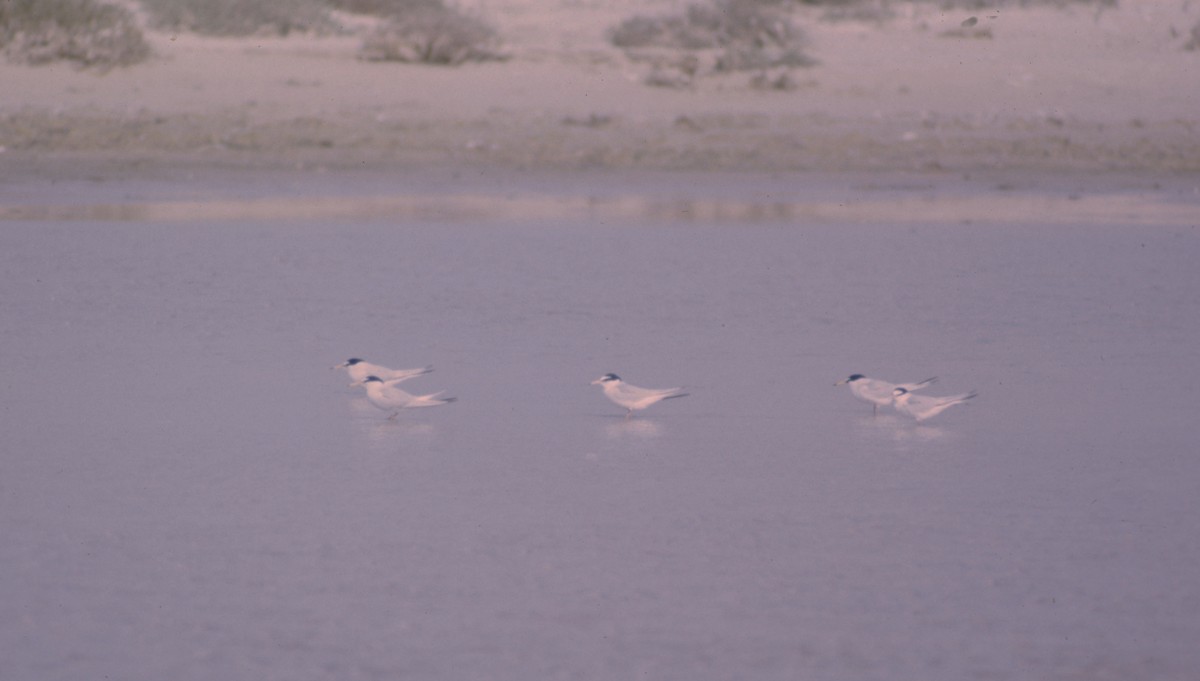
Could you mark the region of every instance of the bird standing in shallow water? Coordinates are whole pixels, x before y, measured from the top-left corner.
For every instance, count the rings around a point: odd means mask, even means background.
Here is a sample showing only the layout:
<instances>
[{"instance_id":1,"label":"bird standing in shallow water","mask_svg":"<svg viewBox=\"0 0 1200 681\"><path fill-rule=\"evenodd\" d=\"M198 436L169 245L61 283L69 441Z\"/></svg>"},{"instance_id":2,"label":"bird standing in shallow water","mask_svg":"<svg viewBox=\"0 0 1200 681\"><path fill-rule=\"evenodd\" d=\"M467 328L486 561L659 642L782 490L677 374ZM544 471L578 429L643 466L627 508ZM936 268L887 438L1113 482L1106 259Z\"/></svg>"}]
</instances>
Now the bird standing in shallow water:
<instances>
[{"instance_id":1,"label":"bird standing in shallow water","mask_svg":"<svg viewBox=\"0 0 1200 681\"><path fill-rule=\"evenodd\" d=\"M398 415L400 409L439 406L456 401L455 397L440 398L441 392L418 396L406 392L395 386L403 379L384 381L380 378L372 375L365 378L363 384L367 391L367 399L376 407L385 411L394 411L387 420L394 420Z\"/></svg>"},{"instance_id":2,"label":"bird standing in shallow water","mask_svg":"<svg viewBox=\"0 0 1200 681\"><path fill-rule=\"evenodd\" d=\"M962 403L977 396L976 391L945 397L933 397L914 395L908 390L903 387L896 387L893 392L894 405L897 410L921 422L938 414L952 406Z\"/></svg>"},{"instance_id":3,"label":"bird standing in shallow water","mask_svg":"<svg viewBox=\"0 0 1200 681\"><path fill-rule=\"evenodd\" d=\"M391 369L384 366L371 363L359 358L350 358L345 362L332 368L345 368L353 381L350 385L354 386L362 383L369 376L375 376L386 382L400 382L418 376L428 374L434 370L431 366L415 369Z\"/></svg>"},{"instance_id":4,"label":"bird standing in shallow water","mask_svg":"<svg viewBox=\"0 0 1200 681\"><path fill-rule=\"evenodd\" d=\"M609 373L591 382L592 385L600 385L608 398L615 403L627 409L626 419L631 417L634 411L644 409L658 402L687 395L682 388L656 389L642 388L626 383L616 374Z\"/></svg>"},{"instance_id":5,"label":"bird standing in shallow water","mask_svg":"<svg viewBox=\"0 0 1200 681\"><path fill-rule=\"evenodd\" d=\"M878 407L893 404L893 391L897 388L903 388L910 392L923 388L936 382L937 378L932 377L921 382L896 384L878 379L868 378L861 374L854 374L834 384L836 387L848 383L851 393L855 398L873 405L873 415L877 413Z\"/></svg>"}]
</instances>

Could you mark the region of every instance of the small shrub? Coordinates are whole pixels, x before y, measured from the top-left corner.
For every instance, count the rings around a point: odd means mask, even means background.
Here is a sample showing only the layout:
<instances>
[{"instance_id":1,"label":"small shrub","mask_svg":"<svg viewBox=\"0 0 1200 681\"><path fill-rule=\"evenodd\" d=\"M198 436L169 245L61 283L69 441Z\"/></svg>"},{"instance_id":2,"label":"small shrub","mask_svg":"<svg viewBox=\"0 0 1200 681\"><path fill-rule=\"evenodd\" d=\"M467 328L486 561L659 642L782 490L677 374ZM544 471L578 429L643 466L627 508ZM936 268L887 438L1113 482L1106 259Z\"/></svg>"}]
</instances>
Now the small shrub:
<instances>
[{"instance_id":1,"label":"small shrub","mask_svg":"<svg viewBox=\"0 0 1200 681\"><path fill-rule=\"evenodd\" d=\"M800 0L801 4L823 8L821 20L833 22L846 21L881 24L895 18L897 14L893 7L904 3L899 0ZM936 5L943 10L964 10L984 11L990 9L1008 9L1014 7L1041 7L1046 6L1062 8L1073 5L1093 5L1099 10L1117 6L1117 0L904 0L908 2ZM961 37L989 37L982 35L965 35Z\"/></svg>"},{"instance_id":2,"label":"small shrub","mask_svg":"<svg viewBox=\"0 0 1200 681\"><path fill-rule=\"evenodd\" d=\"M882 24L896 17L896 13L892 8L892 0L846 0L832 1L806 0L805 4L823 7L822 20L832 22L853 22Z\"/></svg>"},{"instance_id":3,"label":"small shrub","mask_svg":"<svg viewBox=\"0 0 1200 681\"><path fill-rule=\"evenodd\" d=\"M624 21L612 30L609 38L613 44L624 49L653 48L668 48L694 51L711 49L720 50L713 67L716 71L752 70L780 66L810 66L814 61L804 53L805 36L792 22L783 3L763 0L711 0L710 2L690 4L682 14L662 17L635 16Z\"/></svg>"},{"instance_id":4,"label":"small shrub","mask_svg":"<svg viewBox=\"0 0 1200 681\"><path fill-rule=\"evenodd\" d=\"M319 0L142 0L142 4L149 16L152 25L161 29L192 32L216 36L241 36L265 33L287 35L292 32L311 32L333 30L333 24L328 15L328 7Z\"/></svg>"},{"instance_id":5,"label":"small shrub","mask_svg":"<svg viewBox=\"0 0 1200 681\"><path fill-rule=\"evenodd\" d=\"M639 15L624 20L610 32L610 41L614 46L625 49L649 46L663 41L669 31L666 19Z\"/></svg>"},{"instance_id":6,"label":"small shrub","mask_svg":"<svg viewBox=\"0 0 1200 681\"><path fill-rule=\"evenodd\" d=\"M149 57L150 49L132 14L125 8L89 0L0 0L0 46L8 59L19 63L42 64L57 61L73 62L81 67L94 67L102 69L133 64Z\"/></svg>"},{"instance_id":7,"label":"small shrub","mask_svg":"<svg viewBox=\"0 0 1200 681\"><path fill-rule=\"evenodd\" d=\"M1011 0L935 0L940 7L947 9L974 9L978 10L991 9L1006 9L1012 6ZM1094 5L1101 9L1108 7L1117 7L1117 0L1017 0L1017 5L1021 7L1037 7L1041 6L1064 7L1072 5Z\"/></svg>"},{"instance_id":8,"label":"small shrub","mask_svg":"<svg viewBox=\"0 0 1200 681\"><path fill-rule=\"evenodd\" d=\"M923 0L931 4L935 4L944 9L974 9L979 10L995 8L1011 8L1014 4L1020 7L1043 6L1063 7L1074 4L1096 5L1100 7L1116 7L1118 0ZM892 4L898 4L898 0L800 0L801 4L836 9L840 11L853 11L861 6L873 5L885 7Z\"/></svg>"},{"instance_id":9,"label":"small shrub","mask_svg":"<svg viewBox=\"0 0 1200 681\"><path fill-rule=\"evenodd\" d=\"M380 16L396 16L414 12L443 10L444 6L442 0L329 0L329 4L336 9L353 13Z\"/></svg>"},{"instance_id":10,"label":"small shrub","mask_svg":"<svg viewBox=\"0 0 1200 681\"><path fill-rule=\"evenodd\" d=\"M1189 40L1183 46L1185 50L1192 51L1200 50L1200 21L1191 28Z\"/></svg>"},{"instance_id":11,"label":"small shrub","mask_svg":"<svg viewBox=\"0 0 1200 681\"><path fill-rule=\"evenodd\" d=\"M362 58L371 61L394 61L441 65L458 65L468 61L502 60L496 31L483 21L441 6L437 9L416 11L393 16L366 38L360 53Z\"/></svg>"}]
</instances>

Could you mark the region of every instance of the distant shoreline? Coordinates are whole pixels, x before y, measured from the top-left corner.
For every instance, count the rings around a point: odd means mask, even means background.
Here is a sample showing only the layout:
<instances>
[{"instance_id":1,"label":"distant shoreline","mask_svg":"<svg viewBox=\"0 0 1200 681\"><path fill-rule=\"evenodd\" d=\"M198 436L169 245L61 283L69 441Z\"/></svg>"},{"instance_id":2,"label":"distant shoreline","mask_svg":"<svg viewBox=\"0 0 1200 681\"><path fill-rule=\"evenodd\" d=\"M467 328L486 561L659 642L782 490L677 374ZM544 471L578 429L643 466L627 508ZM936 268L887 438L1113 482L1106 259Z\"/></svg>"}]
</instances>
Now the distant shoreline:
<instances>
[{"instance_id":1,"label":"distant shoreline","mask_svg":"<svg viewBox=\"0 0 1200 681\"><path fill-rule=\"evenodd\" d=\"M697 171L591 168L562 172L555 169L433 164L417 167L387 161L346 163L344 158L294 157L288 164L251 155L211 154L16 154L7 155L0 165L0 222L131 222L164 225L192 222L291 221L399 221L407 223L549 223L589 221L607 224L789 224L892 223L897 225L1075 224L1194 228L1200 211L1200 177L1195 174L1099 171L1050 172L1019 170L949 171Z\"/></svg>"},{"instance_id":2,"label":"distant shoreline","mask_svg":"<svg viewBox=\"0 0 1200 681\"><path fill-rule=\"evenodd\" d=\"M751 116L731 121L727 115L698 115L646 120L607 119L602 125L579 124L566 117L557 121L526 121L521 115L503 114L475 121L414 120L384 124L356 117L325 119L307 117L257 122L236 115L142 114L118 118L97 114L20 113L0 118L0 129L6 156L45 154L169 159L172 155L235 162L243 159L278 167L312 164L351 166L366 163L419 167L429 164L513 168L708 171L928 171L973 172L992 170L1200 173L1200 136L1191 122L1180 121L1107 127L1086 122L1010 119L974 126L955 121L943 126L897 117L886 120L829 120L821 116L777 118Z\"/></svg>"},{"instance_id":3,"label":"distant shoreline","mask_svg":"<svg viewBox=\"0 0 1200 681\"><path fill-rule=\"evenodd\" d=\"M823 22L812 12L802 22L818 65L790 70L785 91L754 85L754 73L708 74L683 87L648 86L654 63L611 46L605 32L623 17L669 9L671 4L504 1L488 7L506 40L507 61L449 67L370 62L357 59L359 38L343 36L208 38L187 34L148 33L155 57L143 64L98 74L59 64L37 67L0 63L0 79L9 95L0 104L0 163L45 157L113 160L114 164L248 164L271 168L484 168L562 172L586 170L699 172L1134 173L1185 177L1200 174L1200 91L1190 86L1200 65L1200 53L1181 50L1181 31L1200 21L1200 4L1126 3L1099 13L1078 8L1015 9L978 15L987 39L952 37L966 15L921 2L887 23Z\"/></svg>"}]
</instances>

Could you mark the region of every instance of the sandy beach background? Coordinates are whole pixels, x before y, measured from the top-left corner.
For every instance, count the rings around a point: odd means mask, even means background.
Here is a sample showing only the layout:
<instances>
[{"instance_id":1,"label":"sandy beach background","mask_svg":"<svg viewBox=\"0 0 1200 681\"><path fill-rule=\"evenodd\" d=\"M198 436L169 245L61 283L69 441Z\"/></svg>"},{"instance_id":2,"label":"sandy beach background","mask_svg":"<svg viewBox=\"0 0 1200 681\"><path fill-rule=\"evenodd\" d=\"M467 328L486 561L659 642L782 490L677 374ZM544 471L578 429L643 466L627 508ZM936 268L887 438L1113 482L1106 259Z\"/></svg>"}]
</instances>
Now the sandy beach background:
<instances>
[{"instance_id":1,"label":"sandy beach background","mask_svg":"<svg viewBox=\"0 0 1200 681\"><path fill-rule=\"evenodd\" d=\"M930 4L895 3L896 17L881 22L825 21L819 8L801 9L796 15L817 65L791 70L788 90L756 87L753 71L703 76L679 87L650 87L651 60L635 59L609 42L609 31L625 17L679 12L686 3L660 0L481 0L462 7L496 26L503 41L504 61L441 67L359 60L361 37L300 35L225 39L148 30L154 56L146 63L99 73L62 64L35 67L0 63L0 158L9 180L33 163L68 157L67 170L83 159L216 161L285 167L351 167L372 164L405 167L782 171L807 170L965 171L995 169L1190 175L1200 169L1200 52L1184 49L1191 28L1200 21L1200 2L1123 2L1117 7L1074 6L947 11ZM960 28L972 16L978 22L972 32Z\"/></svg>"}]
</instances>

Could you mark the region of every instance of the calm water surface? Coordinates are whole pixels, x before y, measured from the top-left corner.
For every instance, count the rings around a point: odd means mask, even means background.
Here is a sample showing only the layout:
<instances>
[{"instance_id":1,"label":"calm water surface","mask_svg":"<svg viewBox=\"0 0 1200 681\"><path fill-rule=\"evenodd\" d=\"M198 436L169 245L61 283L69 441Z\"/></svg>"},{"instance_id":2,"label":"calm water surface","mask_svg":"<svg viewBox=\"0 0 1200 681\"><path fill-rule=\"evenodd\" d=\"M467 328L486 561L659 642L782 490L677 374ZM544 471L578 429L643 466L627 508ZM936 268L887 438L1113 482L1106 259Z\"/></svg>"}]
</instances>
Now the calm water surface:
<instances>
[{"instance_id":1,"label":"calm water surface","mask_svg":"<svg viewBox=\"0 0 1200 681\"><path fill-rule=\"evenodd\" d=\"M1194 423L1200 383L1200 230L1194 227L1011 223L911 224L778 221L428 220L9 221L0 228L3 389L0 393L0 531L3 679L754 679L758 680L1191 679L1200 667L1199 461ZM445 390L460 401L388 421L329 367L353 355L401 368L433 364L437 371L405 385L416 391ZM978 389L980 398L918 426L886 410L877 415L832 383L854 372L898 381L940 376L932 395ZM691 393L628 420L588 382L609 370L647 387L687 386Z\"/></svg>"}]
</instances>

